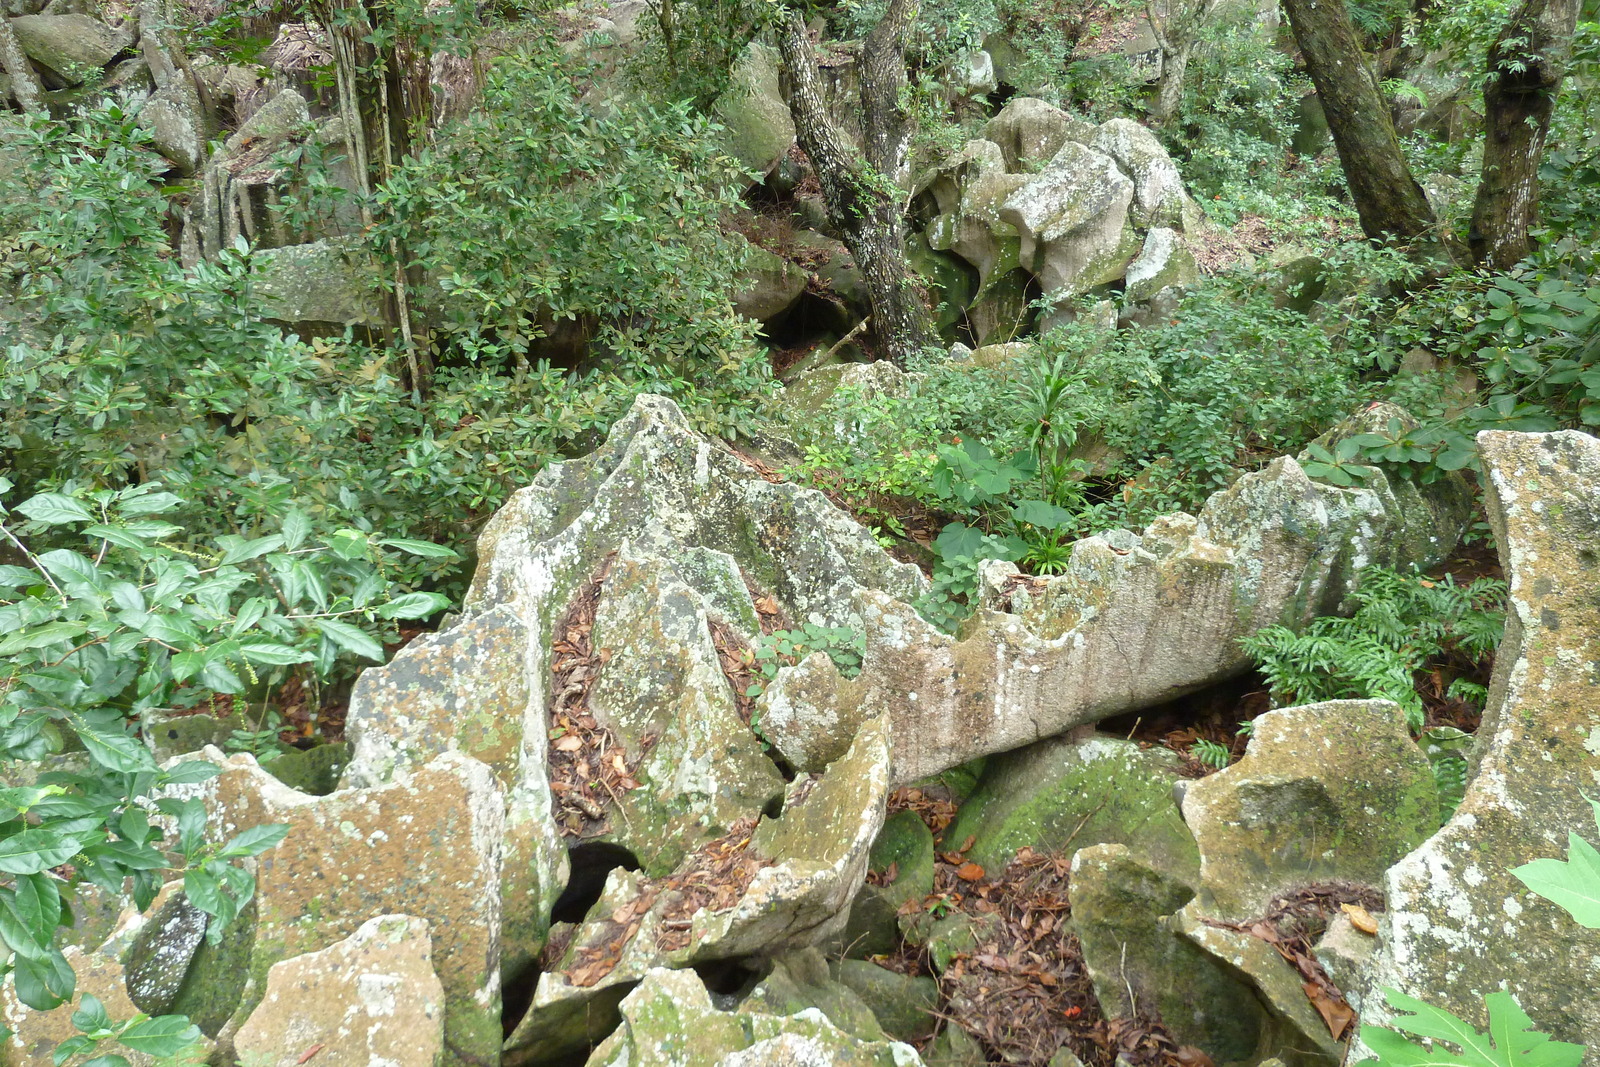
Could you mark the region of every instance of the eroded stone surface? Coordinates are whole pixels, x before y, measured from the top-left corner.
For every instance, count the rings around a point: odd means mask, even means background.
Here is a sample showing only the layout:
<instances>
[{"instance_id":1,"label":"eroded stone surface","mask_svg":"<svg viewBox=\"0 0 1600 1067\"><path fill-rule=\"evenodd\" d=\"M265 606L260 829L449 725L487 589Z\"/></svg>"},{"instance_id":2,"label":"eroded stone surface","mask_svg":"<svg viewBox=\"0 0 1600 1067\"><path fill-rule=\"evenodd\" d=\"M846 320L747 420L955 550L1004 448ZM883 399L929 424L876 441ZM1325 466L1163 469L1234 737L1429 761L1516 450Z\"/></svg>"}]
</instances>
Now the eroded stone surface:
<instances>
[{"instance_id":1,"label":"eroded stone surface","mask_svg":"<svg viewBox=\"0 0 1600 1067\"><path fill-rule=\"evenodd\" d=\"M284 841L257 859L256 910L242 1002L229 1029L234 1031L264 998L271 966L285 959L320 951L355 933L372 916L403 914L426 920L433 935L433 965L444 989L445 1065L474 1065L491 1060L500 1047L500 892L504 803L489 767L457 752L445 752L414 772L397 774L391 784L315 797L293 791L260 769L249 755L226 757L212 748L205 755L222 766L224 773L198 786L178 787L183 795L198 796L207 804L209 837L221 842L248 827L280 822L290 827Z\"/></svg>"},{"instance_id":2,"label":"eroded stone surface","mask_svg":"<svg viewBox=\"0 0 1600 1067\"><path fill-rule=\"evenodd\" d=\"M883 713L893 723L895 781L912 782L986 754L1012 749L1130 709L1160 703L1237 673L1249 664L1237 639L1274 623L1298 629L1319 615L1337 612L1369 565L1431 564L1453 547L1467 513L1465 484L1447 480L1424 489L1391 483L1379 472L1360 487L1341 488L1314 482L1293 457L1283 457L1209 499L1198 518L1180 514L1157 519L1141 535L1116 530L1077 542L1061 576L1025 579L1012 564L989 562L982 567L983 605L955 639L923 621L907 603L876 589L859 588L851 593L867 647L861 677L844 681L822 656L782 670L759 702L763 731L794 766L812 769L835 757L854 722ZM1405 415L1391 406L1377 405L1339 430L1355 434L1375 420Z\"/></svg>"},{"instance_id":3,"label":"eroded stone surface","mask_svg":"<svg viewBox=\"0 0 1600 1067\"><path fill-rule=\"evenodd\" d=\"M1529 892L1509 871L1538 857L1566 857L1569 830L1593 839L1592 809L1582 794L1600 786L1600 672L1595 651L1600 640L1600 439L1573 431L1545 434L1487 431L1479 435L1489 513L1510 585L1510 609L1465 797L1446 826L1387 873L1388 911L1383 917L1364 1021L1380 1023L1391 1015L1376 990L1386 986L1426 999L1482 1028L1486 1023L1483 995L1508 988L1540 1029L1557 1039L1583 1043L1600 1033L1600 931L1581 929L1565 912ZM1590 1046L1585 1063L1600 1064L1600 1046Z\"/></svg>"},{"instance_id":4,"label":"eroded stone surface","mask_svg":"<svg viewBox=\"0 0 1600 1067\"><path fill-rule=\"evenodd\" d=\"M917 1067L921 1062L913 1049L897 1042L862 1040L837 1029L820 1010L811 1007L788 1017L758 1012L727 1013L716 1010L699 978L692 972L659 969L649 972L621 1004L622 1026L593 1052L588 1061L591 1067L773 1067L829 1067L834 1064L849 1067Z\"/></svg>"},{"instance_id":5,"label":"eroded stone surface","mask_svg":"<svg viewBox=\"0 0 1600 1067\"><path fill-rule=\"evenodd\" d=\"M1264 915L1275 897L1309 883L1338 880L1377 884L1388 867L1427 838L1438 825L1437 788L1427 758L1410 737L1401 708L1389 701L1329 701L1269 712L1257 718L1245 757L1226 769L1191 784L1183 800L1184 817L1195 836L1201 855L1201 905L1208 916L1236 923Z\"/></svg>"},{"instance_id":6,"label":"eroded stone surface","mask_svg":"<svg viewBox=\"0 0 1600 1067\"><path fill-rule=\"evenodd\" d=\"M434 1067L444 1059L444 990L432 966L432 946L426 921L408 916L386 914L364 922L352 935L320 951L300 955L275 964L268 973L264 998L235 1036L235 1049L242 1062L275 1066L296 1064L314 1047L318 1059L333 1065L384 1065L388 1067Z\"/></svg>"}]
</instances>

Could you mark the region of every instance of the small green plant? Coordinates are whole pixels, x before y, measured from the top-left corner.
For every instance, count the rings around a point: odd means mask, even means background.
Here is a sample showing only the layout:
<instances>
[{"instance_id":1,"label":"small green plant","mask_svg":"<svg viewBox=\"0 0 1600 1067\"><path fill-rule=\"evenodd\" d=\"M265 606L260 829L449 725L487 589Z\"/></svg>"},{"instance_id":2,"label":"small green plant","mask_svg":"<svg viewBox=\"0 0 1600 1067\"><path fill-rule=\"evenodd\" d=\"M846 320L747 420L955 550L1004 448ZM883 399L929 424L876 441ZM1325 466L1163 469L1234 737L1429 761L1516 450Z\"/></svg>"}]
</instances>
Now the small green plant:
<instances>
[{"instance_id":1,"label":"small green plant","mask_svg":"<svg viewBox=\"0 0 1600 1067\"><path fill-rule=\"evenodd\" d=\"M1228 747L1216 742L1205 739L1195 740L1190 748L1190 752L1193 757L1206 766L1216 769L1222 769L1228 766L1232 758L1232 753Z\"/></svg>"},{"instance_id":2,"label":"small green plant","mask_svg":"<svg viewBox=\"0 0 1600 1067\"><path fill-rule=\"evenodd\" d=\"M78 1056L93 1056L84 1064L99 1067L129 1067L129 1060L119 1053L102 1051L108 1047L119 1047L143 1057L173 1057L183 1052L200 1039L202 1031L182 1016L163 1016L152 1018L142 1015L119 1022L112 1020L100 999L90 994L84 994L77 1009L71 1014L71 1023L79 1032L59 1043L52 1055L54 1066L59 1067Z\"/></svg>"},{"instance_id":3,"label":"small green plant","mask_svg":"<svg viewBox=\"0 0 1600 1067\"><path fill-rule=\"evenodd\" d=\"M1358 608L1351 618L1326 617L1317 619L1298 634L1282 626L1267 627L1241 640L1242 645L1256 660L1279 706L1324 700L1381 697L1401 705L1414 732L1423 729L1424 708L1415 686L1414 673L1441 658L1458 654L1474 661L1493 651L1503 633L1505 582L1479 578L1463 588L1449 576L1437 581L1374 567L1364 573L1362 586L1353 596Z\"/></svg>"},{"instance_id":4,"label":"small green plant","mask_svg":"<svg viewBox=\"0 0 1600 1067\"><path fill-rule=\"evenodd\" d=\"M865 640L862 634L850 626L829 627L807 622L799 630L778 630L762 636L751 653L751 662L764 680L749 685L745 695L754 698L761 696L782 667L795 665L812 653L820 651L825 653L843 677L854 678L859 675L865 650Z\"/></svg>"}]
</instances>

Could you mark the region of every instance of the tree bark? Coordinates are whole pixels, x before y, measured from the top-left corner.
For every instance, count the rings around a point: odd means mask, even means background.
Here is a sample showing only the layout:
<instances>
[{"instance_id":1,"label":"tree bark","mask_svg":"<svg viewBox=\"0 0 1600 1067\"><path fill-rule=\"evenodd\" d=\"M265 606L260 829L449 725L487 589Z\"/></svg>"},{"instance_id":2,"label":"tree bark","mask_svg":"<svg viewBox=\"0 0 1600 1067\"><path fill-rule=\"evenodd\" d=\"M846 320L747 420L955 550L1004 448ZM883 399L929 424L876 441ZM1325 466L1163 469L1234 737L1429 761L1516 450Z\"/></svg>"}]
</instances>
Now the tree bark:
<instances>
[{"instance_id":1,"label":"tree bark","mask_svg":"<svg viewBox=\"0 0 1600 1067\"><path fill-rule=\"evenodd\" d=\"M1361 50L1344 0L1284 0L1291 27L1323 106L1364 233L1374 240L1397 238L1413 244L1441 241L1432 209L1404 159L1386 102Z\"/></svg>"},{"instance_id":2,"label":"tree bark","mask_svg":"<svg viewBox=\"0 0 1600 1067\"><path fill-rule=\"evenodd\" d=\"M1149 114L1153 124L1165 127L1176 117L1181 101L1187 66L1200 29L1217 4L1215 0L1146 0L1145 9L1146 18L1161 53L1162 69Z\"/></svg>"},{"instance_id":3,"label":"tree bark","mask_svg":"<svg viewBox=\"0 0 1600 1067\"><path fill-rule=\"evenodd\" d=\"M864 46L861 68L861 100L866 158L859 157L828 113L808 33L800 15L790 11L780 33L780 47L790 78L789 106L800 144L812 161L828 207L829 216L860 267L872 306L874 329L890 360L900 366L929 340L928 315L904 255L904 212L897 182L905 178L908 132L898 97L906 78L903 54L905 37L915 12L914 0L890 0L888 9Z\"/></svg>"},{"instance_id":4,"label":"tree bark","mask_svg":"<svg viewBox=\"0 0 1600 1067\"><path fill-rule=\"evenodd\" d=\"M1559 89L1567 66L1579 7L1579 0L1525 0L1502 30L1488 54L1489 79L1484 88L1486 137L1481 178L1475 199L1469 242L1472 258L1497 270L1506 270L1531 252L1529 230L1537 216L1539 193L1538 170Z\"/></svg>"}]
</instances>

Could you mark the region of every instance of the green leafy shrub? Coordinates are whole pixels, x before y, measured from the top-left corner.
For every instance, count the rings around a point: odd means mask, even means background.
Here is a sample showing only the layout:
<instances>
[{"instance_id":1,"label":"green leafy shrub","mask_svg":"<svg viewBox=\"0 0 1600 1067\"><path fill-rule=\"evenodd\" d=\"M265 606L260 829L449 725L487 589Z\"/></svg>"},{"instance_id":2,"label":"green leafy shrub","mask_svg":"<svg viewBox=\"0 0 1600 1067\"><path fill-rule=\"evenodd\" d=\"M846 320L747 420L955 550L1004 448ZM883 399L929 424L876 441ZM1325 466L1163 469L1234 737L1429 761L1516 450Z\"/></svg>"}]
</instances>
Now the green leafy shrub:
<instances>
[{"instance_id":1,"label":"green leafy shrub","mask_svg":"<svg viewBox=\"0 0 1600 1067\"><path fill-rule=\"evenodd\" d=\"M0 538L11 561L0 566L0 755L9 760L41 760L74 752L78 757L46 766L31 784L0 789L0 934L13 954L0 970L11 975L20 1001L45 1011L71 998L77 980L61 951L60 928L71 924L70 890L84 882L117 897L129 879L135 905L147 908L172 871L181 872L188 901L213 917L208 934L214 943L254 892L253 875L233 861L260 854L282 839L285 826L250 827L222 845L207 845L203 802L160 796L170 786L203 781L219 773L216 765L196 760L161 768L139 734L153 716L191 708L210 693L238 694L267 688L301 665L326 678L341 651L381 662L385 651L373 632L390 628L388 620L429 616L448 603L437 593L395 593L385 572L384 547L438 556L450 551L430 543L375 539L351 529L314 541L309 521L297 512L285 516L277 533L258 538L222 536L207 554L190 550L174 540L182 531L165 517L182 509L181 499L152 482L115 491L69 485L0 508ZM195 1036L185 1019L134 1020L114 1026L87 1000L69 1048L83 1052L113 1038L134 1051L174 1050ZM170 842L156 815L170 818L176 837ZM0 497L14 487L0 477Z\"/></svg>"},{"instance_id":2,"label":"green leafy shrub","mask_svg":"<svg viewBox=\"0 0 1600 1067\"><path fill-rule=\"evenodd\" d=\"M1414 732L1423 729L1425 712L1412 675L1454 653L1473 661L1493 652L1503 633L1506 583L1481 577L1463 588L1448 575L1436 581L1376 567L1363 571L1362 585L1352 596L1357 611L1350 618L1322 617L1297 634L1283 626L1266 627L1240 641L1268 682L1278 706L1338 699L1383 698L1401 705Z\"/></svg>"}]
</instances>

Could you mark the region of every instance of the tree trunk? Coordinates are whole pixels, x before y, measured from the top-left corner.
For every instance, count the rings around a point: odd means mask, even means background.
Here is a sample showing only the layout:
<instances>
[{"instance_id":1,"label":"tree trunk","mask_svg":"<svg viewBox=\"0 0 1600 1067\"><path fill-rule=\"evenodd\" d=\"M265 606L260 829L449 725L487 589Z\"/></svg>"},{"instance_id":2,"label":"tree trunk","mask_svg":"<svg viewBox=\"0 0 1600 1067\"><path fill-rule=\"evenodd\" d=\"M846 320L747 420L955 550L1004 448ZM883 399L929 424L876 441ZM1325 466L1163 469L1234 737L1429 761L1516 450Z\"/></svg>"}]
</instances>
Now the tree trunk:
<instances>
[{"instance_id":1,"label":"tree trunk","mask_svg":"<svg viewBox=\"0 0 1600 1067\"><path fill-rule=\"evenodd\" d=\"M904 38L916 8L912 0L891 0L888 9L864 46L861 70L861 98L866 159L861 160L828 114L808 32L798 13L790 12L780 34L780 48L791 78L789 105L799 141L816 170L830 217L862 271L872 307L874 330L891 360L900 366L929 339L928 314L905 259L903 211L898 183L906 168L907 127L899 106L899 92L905 81Z\"/></svg>"},{"instance_id":2,"label":"tree trunk","mask_svg":"<svg viewBox=\"0 0 1600 1067\"><path fill-rule=\"evenodd\" d=\"M1475 200L1469 242L1472 259L1505 271L1532 251L1529 230L1536 218L1539 194L1538 170L1554 107L1569 56L1579 8L1578 0L1525 0L1502 30L1488 54L1489 79L1484 88L1486 137L1481 178Z\"/></svg>"},{"instance_id":3,"label":"tree trunk","mask_svg":"<svg viewBox=\"0 0 1600 1067\"><path fill-rule=\"evenodd\" d=\"M1200 29L1215 6L1215 0L1147 0L1145 7L1146 18L1161 54L1162 67L1149 117L1154 124L1163 127L1171 123L1178 113L1188 63Z\"/></svg>"},{"instance_id":4,"label":"tree trunk","mask_svg":"<svg viewBox=\"0 0 1600 1067\"><path fill-rule=\"evenodd\" d=\"M1432 243L1441 240L1430 205L1404 159L1386 102L1359 46L1344 0L1283 0L1291 26L1324 109L1364 233L1374 240L1395 238L1414 243Z\"/></svg>"},{"instance_id":5,"label":"tree trunk","mask_svg":"<svg viewBox=\"0 0 1600 1067\"><path fill-rule=\"evenodd\" d=\"M1176 118L1182 98L1186 69L1193 47L1193 41L1169 45L1167 41L1158 36L1162 54L1162 70L1157 86L1157 91L1149 113L1151 121L1157 126L1166 127Z\"/></svg>"}]
</instances>

